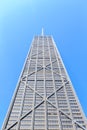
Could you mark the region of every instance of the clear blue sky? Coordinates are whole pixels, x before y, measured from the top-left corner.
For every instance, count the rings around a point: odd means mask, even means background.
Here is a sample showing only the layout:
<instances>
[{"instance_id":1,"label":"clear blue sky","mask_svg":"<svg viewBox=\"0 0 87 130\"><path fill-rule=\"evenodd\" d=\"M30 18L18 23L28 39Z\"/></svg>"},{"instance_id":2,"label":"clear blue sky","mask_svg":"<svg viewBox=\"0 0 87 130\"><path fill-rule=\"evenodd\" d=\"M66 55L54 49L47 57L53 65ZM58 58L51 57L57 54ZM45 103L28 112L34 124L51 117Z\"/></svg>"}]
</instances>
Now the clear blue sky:
<instances>
[{"instance_id":1,"label":"clear blue sky","mask_svg":"<svg viewBox=\"0 0 87 130\"><path fill-rule=\"evenodd\" d=\"M53 35L55 41L58 47L66 68L73 84L83 109L87 117L87 0L0 0L0 128L1 126L5 116L12 96L18 80L25 59L31 42L34 35L37 35L41 33L41 28L44 27L45 33L45 34L49 34Z\"/></svg>"}]
</instances>

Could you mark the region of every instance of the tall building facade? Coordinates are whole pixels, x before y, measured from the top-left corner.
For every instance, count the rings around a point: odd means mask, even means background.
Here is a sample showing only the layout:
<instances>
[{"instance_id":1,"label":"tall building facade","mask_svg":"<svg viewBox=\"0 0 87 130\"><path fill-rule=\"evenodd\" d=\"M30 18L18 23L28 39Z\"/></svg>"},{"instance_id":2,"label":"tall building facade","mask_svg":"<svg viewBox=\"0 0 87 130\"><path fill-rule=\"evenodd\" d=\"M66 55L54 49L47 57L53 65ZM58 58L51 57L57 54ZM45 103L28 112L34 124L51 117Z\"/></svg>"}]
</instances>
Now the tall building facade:
<instances>
[{"instance_id":1,"label":"tall building facade","mask_svg":"<svg viewBox=\"0 0 87 130\"><path fill-rule=\"evenodd\" d=\"M30 50L27 57L20 77L15 91L8 111L3 125L2 130L87 130L86 119L86 118L82 110L82 109L71 82L68 76L65 68L52 36L46 36L43 35L39 36L35 36L32 42Z\"/></svg>"}]
</instances>

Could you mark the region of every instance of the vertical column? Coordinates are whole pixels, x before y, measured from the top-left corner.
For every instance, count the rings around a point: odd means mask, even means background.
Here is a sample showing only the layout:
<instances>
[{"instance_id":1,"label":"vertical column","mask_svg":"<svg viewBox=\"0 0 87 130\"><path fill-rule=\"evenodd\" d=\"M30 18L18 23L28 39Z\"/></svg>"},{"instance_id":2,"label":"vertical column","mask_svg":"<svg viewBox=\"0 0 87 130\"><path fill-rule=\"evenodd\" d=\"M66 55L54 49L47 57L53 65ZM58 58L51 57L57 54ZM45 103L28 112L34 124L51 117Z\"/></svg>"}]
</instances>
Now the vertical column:
<instances>
[{"instance_id":1,"label":"vertical column","mask_svg":"<svg viewBox=\"0 0 87 130\"><path fill-rule=\"evenodd\" d=\"M46 86L45 79L46 81L45 76L45 49L48 49L46 48L45 47L46 41L46 37L43 36L42 45L43 43L43 69L44 81L44 100L45 112L45 130L47 130L47 108L46 95Z\"/></svg>"},{"instance_id":2,"label":"vertical column","mask_svg":"<svg viewBox=\"0 0 87 130\"><path fill-rule=\"evenodd\" d=\"M35 90L36 92L36 84L37 80L36 76L37 70L37 66L38 54L38 46L39 38L38 36L37 44L37 48L34 47L36 46L32 46L36 49L36 61L35 65L36 63L35 72L36 72L35 75L34 88L34 92L33 99L34 97L33 103L33 105L32 110L33 108L32 115L32 125L31 129L34 130L35 118L35 111L34 106L35 108L36 95Z\"/></svg>"},{"instance_id":3,"label":"vertical column","mask_svg":"<svg viewBox=\"0 0 87 130\"><path fill-rule=\"evenodd\" d=\"M56 122L57 124L55 124L55 128L53 129L57 129L56 130L58 129L61 130L60 120L59 115L58 105L57 98L56 90L55 86L55 82L54 78L53 73L52 61L51 57L52 59L50 49L50 45L51 43L49 41L49 37L48 39L49 50L50 60L51 67L52 75L53 85L55 93L54 95L55 97L55 105L57 109L56 112L57 110L57 118L58 118ZM54 47L53 45L53 49L54 51ZM55 52L51 52L53 53ZM53 55L54 55L55 54L53 54ZM59 122L57 122L57 121L58 121Z\"/></svg>"}]
</instances>

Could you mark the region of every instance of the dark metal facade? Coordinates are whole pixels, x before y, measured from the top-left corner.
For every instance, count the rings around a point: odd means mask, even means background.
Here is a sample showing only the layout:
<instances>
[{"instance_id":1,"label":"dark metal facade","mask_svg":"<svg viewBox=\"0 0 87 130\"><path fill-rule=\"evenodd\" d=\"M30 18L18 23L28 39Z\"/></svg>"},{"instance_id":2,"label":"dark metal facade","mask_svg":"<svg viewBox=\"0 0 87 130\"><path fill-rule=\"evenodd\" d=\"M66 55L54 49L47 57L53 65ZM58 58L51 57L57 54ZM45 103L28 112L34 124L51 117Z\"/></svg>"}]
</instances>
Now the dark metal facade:
<instances>
[{"instance_id":1,"label":"dark metal facade","mask_svg":"<svg viewBox=\"0 0 87 130\"><path fill-rule=\"evenodd\" d=\"M73 87L69 78L66 71L61 58L54 42L53 38L50 36L35 36L35 37L32 42L30 50L28 55L21 75L16 89L14 94L5 120L3 126L2 130L86 130L86 119L82 111L81 106L78 100Z\"/></svg>"}]
</instances>

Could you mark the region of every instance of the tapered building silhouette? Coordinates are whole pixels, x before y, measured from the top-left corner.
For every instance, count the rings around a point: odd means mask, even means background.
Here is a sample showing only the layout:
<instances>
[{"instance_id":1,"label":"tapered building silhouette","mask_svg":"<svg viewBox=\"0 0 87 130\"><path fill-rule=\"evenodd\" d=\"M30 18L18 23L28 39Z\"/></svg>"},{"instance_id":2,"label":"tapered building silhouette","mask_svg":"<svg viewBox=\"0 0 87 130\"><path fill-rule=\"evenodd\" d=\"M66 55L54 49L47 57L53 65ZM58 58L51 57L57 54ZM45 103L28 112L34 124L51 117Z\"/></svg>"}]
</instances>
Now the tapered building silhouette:
<instances>
[{"instance_id":1,"label":"tapered building silhouette","mask_svg":"<svg viewBox=\"0 0 87 130\"><path fill-rule=\"evenodd\" d=\"M30 50L27 57L20 77L15 91L8 111L3 125L2 130L87 130L86 119L86 118L82 110L82 109L71 82L68 76L65 68L52 36L47 36L43 35L43 31L41 36L35 36L32 42Z\"/></svg>"}]
</instances>

